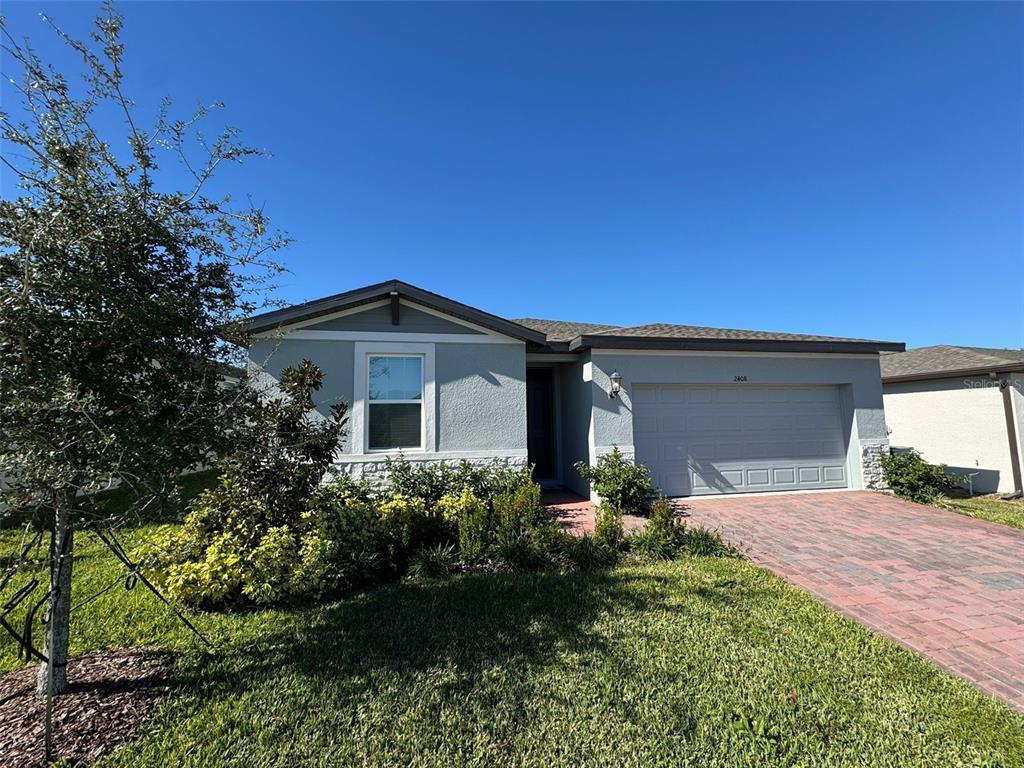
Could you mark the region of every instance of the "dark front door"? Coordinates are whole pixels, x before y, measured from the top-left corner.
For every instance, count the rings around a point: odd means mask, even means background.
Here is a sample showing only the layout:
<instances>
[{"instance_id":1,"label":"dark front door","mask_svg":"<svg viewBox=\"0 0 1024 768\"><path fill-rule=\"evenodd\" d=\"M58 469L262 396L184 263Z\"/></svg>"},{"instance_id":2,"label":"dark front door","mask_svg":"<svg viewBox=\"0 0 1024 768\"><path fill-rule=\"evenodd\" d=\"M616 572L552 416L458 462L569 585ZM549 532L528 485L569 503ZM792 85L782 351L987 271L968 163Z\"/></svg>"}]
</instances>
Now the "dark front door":
<instances>
[{"instance_id":1,"label":"dark front door","mask_svg":"<svg viewBox=\"0 0 1024 768\"><path fill-rule=\"evenodd\" d=\"M555 464L554 395L552 368L548 368L527 369L527 410L528 454L529 460L534 466L534 476L536 480L554 480L557 475Z\"/></svg>"}]
</instances>

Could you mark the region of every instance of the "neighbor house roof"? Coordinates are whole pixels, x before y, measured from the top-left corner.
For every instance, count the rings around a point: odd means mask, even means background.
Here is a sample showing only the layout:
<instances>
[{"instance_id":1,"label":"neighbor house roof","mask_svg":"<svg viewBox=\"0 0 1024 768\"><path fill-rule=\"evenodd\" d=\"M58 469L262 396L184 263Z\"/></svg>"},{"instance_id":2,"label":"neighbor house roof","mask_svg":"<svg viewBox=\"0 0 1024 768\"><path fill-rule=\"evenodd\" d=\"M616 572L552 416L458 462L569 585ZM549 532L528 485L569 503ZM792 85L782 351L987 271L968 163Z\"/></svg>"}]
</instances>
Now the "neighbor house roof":
<instances>
[{"instance_id":1,"label":"neighbor house roof","mask_svg":"<svg viewBox=\"0 0 1024 768\"><path fill-rule=\"evenodd\" d=\"M883 381L915 380L971 374L982 374L1024 370L1024 350L1003 349L946 345L938 345L909 350L905 352L882 355L880 363Z\"/></svg>"},{"instance_id":2,"label":"neighbor house roof","mask_svg":"<svg viewBox=\"0 0 1024 768\"><path fill-rule=\"evenodd\" d=\"M551 351L580 351L591 348L681 349L810 352L855 352L904 351L904 344L897 342L778 332L711 328L707 327L659 323L630 326L527 318L508 320L397 280L396 279L255 316L248 321L247 328L254 333L265 332L389 297L396 301L400 297L531 344L533 348Z\"/></svg>"}]
</instances>

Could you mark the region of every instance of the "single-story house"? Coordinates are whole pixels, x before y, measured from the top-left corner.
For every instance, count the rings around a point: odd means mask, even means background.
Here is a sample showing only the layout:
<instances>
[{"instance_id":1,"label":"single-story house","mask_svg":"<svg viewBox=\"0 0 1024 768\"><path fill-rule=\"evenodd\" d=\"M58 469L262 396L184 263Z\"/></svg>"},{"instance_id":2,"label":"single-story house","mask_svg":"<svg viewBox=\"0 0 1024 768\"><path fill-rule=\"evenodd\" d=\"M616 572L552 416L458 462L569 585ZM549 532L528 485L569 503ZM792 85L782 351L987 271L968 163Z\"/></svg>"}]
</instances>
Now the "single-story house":
<instances>
[{"instance_id":1,"label":"single-story house","mask_svg":"<svg viewBox=\"0 0 1024 768\"><path fill-rule=\"evenodd\" d=\"M626 456L648 466L659 489L672 496L808 489L873 488L881 481L879 458L887 446L878 353L905 349L902 343L808 335L659 324L623 327L610 324L503 318L395 279L259 315L251 320L250 368L271 382L284 368L308 358L324 369L325 383L316 400L320 408L342 400L350 405L350 423L337 457L338 469L376 480L385 469L385 458L401 454L409 461L533 463L537 480L590 494L574 467L576 461L591 462L617 446Z\"/></svg>"},{"instance_id":2,"label":"single-story house","mask_svg":"<svg viewBox=\"0 0 1024 768\"><path fill-rule=\"evenodd\" d=\"M916 448L929 462L949 465L951 472L970 476L974 491L1009 493L1021 490L1022 458L1024 452L1024 350L997 349L940 345L881 355L881 366L886 417L892 446Z\"/></svg>"}]
</instances>

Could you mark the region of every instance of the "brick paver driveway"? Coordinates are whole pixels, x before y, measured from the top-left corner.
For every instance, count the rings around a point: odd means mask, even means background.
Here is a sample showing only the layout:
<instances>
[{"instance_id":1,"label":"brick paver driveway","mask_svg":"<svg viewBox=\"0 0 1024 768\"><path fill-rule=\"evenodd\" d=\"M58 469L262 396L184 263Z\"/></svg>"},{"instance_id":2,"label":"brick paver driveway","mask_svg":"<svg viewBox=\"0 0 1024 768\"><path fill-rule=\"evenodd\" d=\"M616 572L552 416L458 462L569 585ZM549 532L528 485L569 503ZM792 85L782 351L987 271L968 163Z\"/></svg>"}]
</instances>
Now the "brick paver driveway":
<instances>
[{"instance_id":1,"label":"brick paver driveway","mask_svg":"<svg viewBox=\"0 0 1024 768\"><path fill-rule=\"evenodd\" d=\"M752 559L869 627L887 635L1024 711L1024 531L866 491L679 500L689 521L720 529L724 538L744 547Z\"/></svg>"}]
</instances>

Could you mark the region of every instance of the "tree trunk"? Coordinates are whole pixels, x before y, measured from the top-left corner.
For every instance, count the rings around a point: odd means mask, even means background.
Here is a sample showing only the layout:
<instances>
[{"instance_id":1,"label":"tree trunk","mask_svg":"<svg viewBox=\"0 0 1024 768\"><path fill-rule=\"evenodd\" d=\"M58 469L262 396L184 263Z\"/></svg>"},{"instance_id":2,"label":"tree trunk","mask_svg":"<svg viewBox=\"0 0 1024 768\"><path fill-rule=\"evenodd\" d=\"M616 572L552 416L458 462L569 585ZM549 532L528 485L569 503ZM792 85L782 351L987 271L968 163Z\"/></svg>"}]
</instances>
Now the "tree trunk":
<instances>
[{"instance_id":1,"label":"tree trunk","mask_svg":"<svg viewBox=\"0 0 1024 768\"><path fill-rule=\"evenodd\" d=\"M68 685L67 675L73 552L73 523L72 518L76 494L74 489L61 489L55 493L53 525L50 546L50 591L47 608L44 656L49 660L41 664L37 681L37 695L46 696L48 692L50 664L53 672L52 691L55 696L67 691Z\"/></svg>"}]
</instances>

